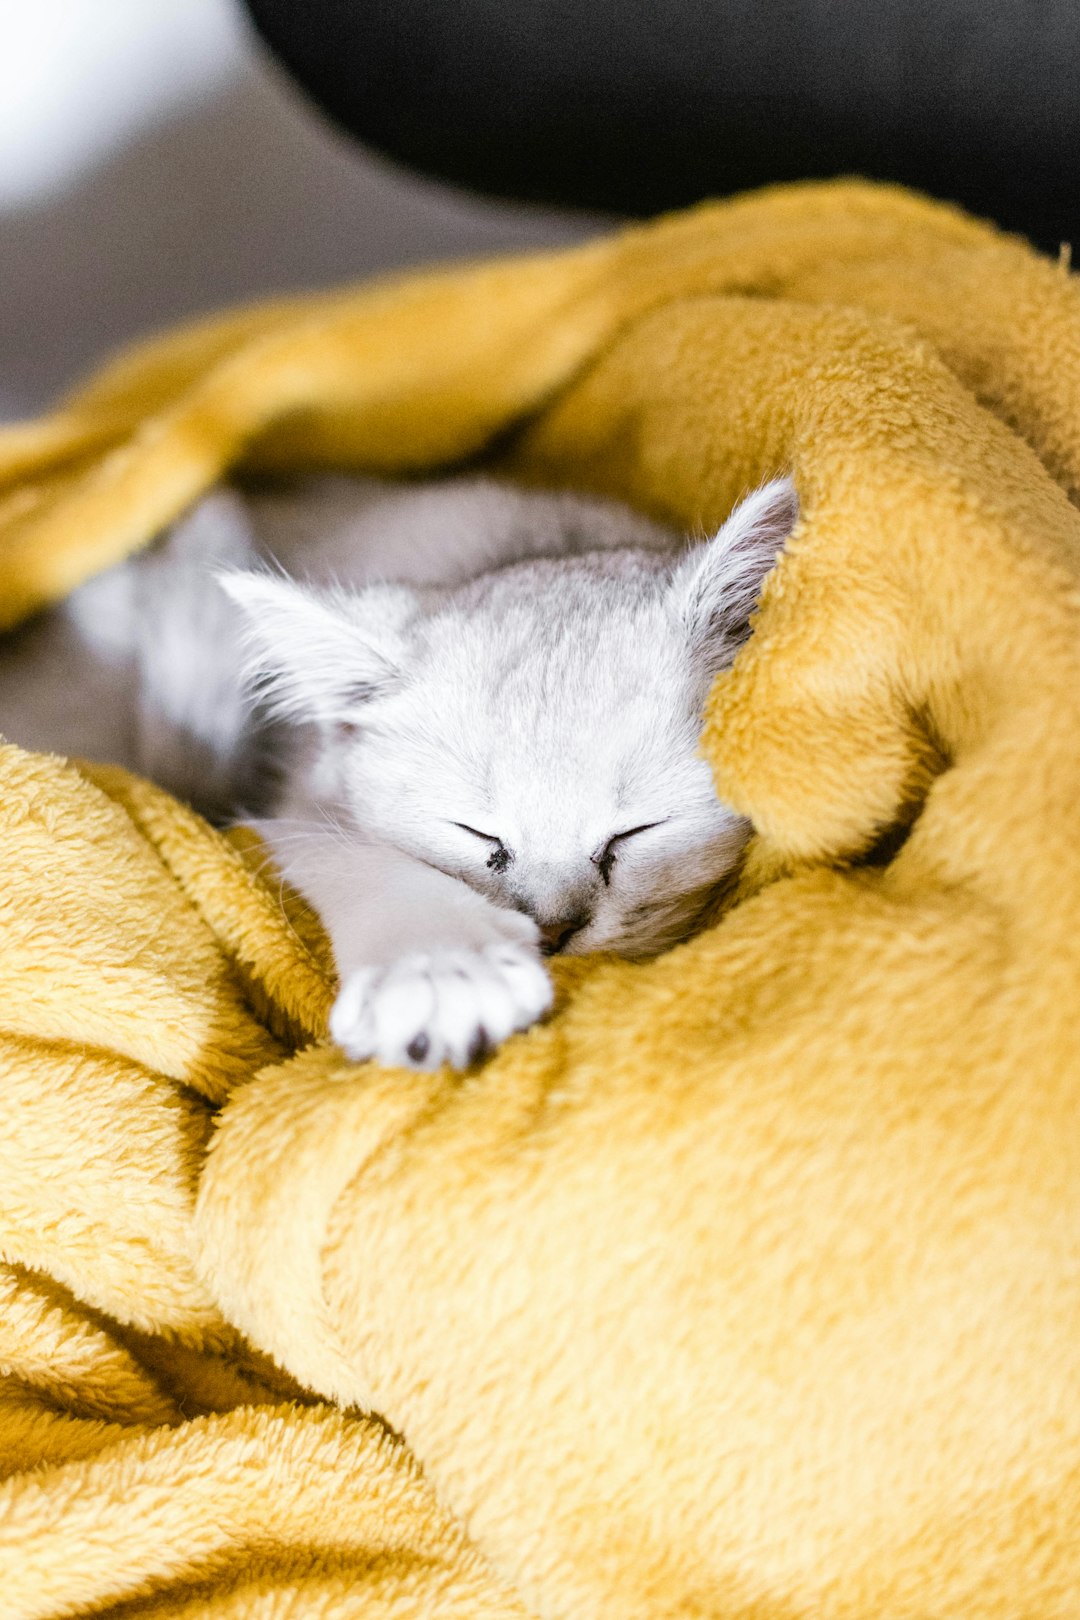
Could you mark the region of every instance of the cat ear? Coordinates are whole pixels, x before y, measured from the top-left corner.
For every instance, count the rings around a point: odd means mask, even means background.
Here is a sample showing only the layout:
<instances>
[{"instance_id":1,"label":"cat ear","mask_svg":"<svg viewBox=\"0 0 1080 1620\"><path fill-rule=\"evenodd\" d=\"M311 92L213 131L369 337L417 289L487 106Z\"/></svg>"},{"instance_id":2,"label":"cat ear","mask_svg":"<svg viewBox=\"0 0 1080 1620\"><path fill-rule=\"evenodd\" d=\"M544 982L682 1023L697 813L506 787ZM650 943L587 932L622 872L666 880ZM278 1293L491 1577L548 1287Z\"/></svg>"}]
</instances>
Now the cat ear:
<instances>
[{"instance_id":1,"label":"cat ear","mask_svg":"<svg viewBox=\"0 0 1080 1620\"><path fill-rule=\"evenodd\" d=\"M671 582L669 599L687 628L693 651L713 673L729 664L749 634L749 618L756 606L765 577L771 571L799 516L798 496L791 478L781 478L762 485L737 506L713 538L696 547L677 567Z\"/></svg>"},{"instance_id":2,"label":"cat ear","mask_svg":"<svg viewBox=\"0 0 1080 1620\"><path fill-rule=\"evenodd\" d=\"M221 571L216 580L242 614L246 656L245 676L280 716L347 725L357 720L365 703L393 687L400 678L405 650L404 626L416 609L416 597L402 586L373 586L355 593L336 588L323 590L264 572Z\"/></svg>"}]
</instances>

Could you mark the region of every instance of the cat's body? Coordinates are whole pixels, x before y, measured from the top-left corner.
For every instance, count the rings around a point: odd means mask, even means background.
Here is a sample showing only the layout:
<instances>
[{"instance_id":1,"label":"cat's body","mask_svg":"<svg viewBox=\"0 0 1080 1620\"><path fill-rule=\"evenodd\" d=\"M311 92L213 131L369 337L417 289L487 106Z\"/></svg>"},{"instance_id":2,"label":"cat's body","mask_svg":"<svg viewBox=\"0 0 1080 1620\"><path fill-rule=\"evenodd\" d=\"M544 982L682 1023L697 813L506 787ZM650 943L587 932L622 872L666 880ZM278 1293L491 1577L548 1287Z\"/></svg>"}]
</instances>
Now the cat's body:
<instances>
[{"instance_id":1,"label":"cat's body","mask_svg":"<svg viewBox=\"0 0 1080 1620\"><path fill-rule=\"evenodd\" d=\"M283 872L315 906L329 932L342 982L331 1031L350 1055L409 1065L463 1064L542 1014L551 996L540 952L606 950L649 956L698 926L746 840L747 824L718 801L697 741L706 689L746 637L748 613L796 513L790 484L769 485L741 507L716 539L688 554L679 537L613 505L572 495L532 494L477 479L414 487L326 479L289 494L247 496L216 490L146 554L96 579L0 650L0 732L26 746L117 761L152 777L212 815L261 808L259 827Z\"/></svg>"}]
</instances>

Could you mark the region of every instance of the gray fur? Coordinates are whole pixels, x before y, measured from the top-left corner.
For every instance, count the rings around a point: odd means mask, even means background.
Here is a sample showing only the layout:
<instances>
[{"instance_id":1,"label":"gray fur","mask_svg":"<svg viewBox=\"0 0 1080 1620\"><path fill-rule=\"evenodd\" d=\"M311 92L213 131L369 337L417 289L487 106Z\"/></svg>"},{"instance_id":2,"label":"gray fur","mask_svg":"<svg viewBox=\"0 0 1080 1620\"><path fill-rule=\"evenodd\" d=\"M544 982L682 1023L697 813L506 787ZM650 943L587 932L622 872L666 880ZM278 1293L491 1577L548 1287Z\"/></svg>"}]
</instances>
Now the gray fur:
<instances>
[{"instance_id":1,"label":"gray fur","mask_svg":"<svg viewBox=\"0 0 1080 1620\"><path fill-rule=\"evenodd\" d=\"M686 937L703 919L738 860L749 827L718 799L697 743L707 687L747 637L749 612L798 512L792 485L784 480L754 492L713 540L694 547L621 507L572 495L533 494L478 479L415 487L326 479L281 497L214 492L147 554L81 589L62 609L9 644L0 660L0 726L17 741L119 760L211 811L268 802L260 828L285 875L305 893L328 926L342 981L331 1030L350 1055L416 1065L464 1064L543 1013L551 997L538 949L648 956ZM74 727L61 698L77 679L83 699ZM86 695L96 684L111 703L96 719Z\"/></svg>"}]
</instances>

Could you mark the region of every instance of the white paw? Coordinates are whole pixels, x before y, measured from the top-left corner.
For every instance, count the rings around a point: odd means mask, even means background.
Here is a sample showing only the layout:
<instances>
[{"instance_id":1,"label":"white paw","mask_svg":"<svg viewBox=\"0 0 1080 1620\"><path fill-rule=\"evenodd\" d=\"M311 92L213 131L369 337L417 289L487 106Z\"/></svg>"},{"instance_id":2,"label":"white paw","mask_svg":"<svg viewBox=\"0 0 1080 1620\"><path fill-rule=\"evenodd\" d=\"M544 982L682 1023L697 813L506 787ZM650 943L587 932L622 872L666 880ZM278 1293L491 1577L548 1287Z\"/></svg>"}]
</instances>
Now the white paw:
<instances>
[{"instance_id":1,"label":"white paw","mask_svg":"<svg viewBox=\"0 0 1080 1620\"><path fill-rule=\"evenodd\" d=\"M362 968L352 973L343 985L330 1015L330 1034L352 1060L373 1058L389 1066L434 1069L445 1063L462 1069L483 1057L514 1032L530 1026L551 1007L552 985L534 947L501 940L476 949L443 947L403 957L388 965Z\"/></svg>"}]
</instances>

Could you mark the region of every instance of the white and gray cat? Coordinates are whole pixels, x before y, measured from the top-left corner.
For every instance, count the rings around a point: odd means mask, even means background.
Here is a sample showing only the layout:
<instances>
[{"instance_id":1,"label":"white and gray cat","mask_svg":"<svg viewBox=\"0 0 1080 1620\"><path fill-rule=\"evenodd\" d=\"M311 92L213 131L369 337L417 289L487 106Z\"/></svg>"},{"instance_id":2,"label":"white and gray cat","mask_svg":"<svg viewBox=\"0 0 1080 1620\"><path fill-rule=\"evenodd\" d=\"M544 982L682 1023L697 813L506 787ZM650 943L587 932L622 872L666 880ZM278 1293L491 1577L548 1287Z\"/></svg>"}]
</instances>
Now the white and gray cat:
<instances>
[{"instance_id":1,"label":"white and gray cat","mask_svg":"<svg viewBox=\"0 0 1080 1620\"><path fill-rule=\"evenodd\" d=\"M778 479L748 497L711 540L694 545L617 505L576 495L535 493L481 479L414 486L325 478L276 495L215 490L143 555L87 583L64 604L0 646L0 732L27 747L118 761L219 817L264 803L257 825L284 875L318 911L331 940L341 981L330 1032L350 1057L416 1067L464 1066L546 1012L552 992L542 956L558 951L652 956L699 926L744 847L748 824L718 799L698 741L708 685L744 643L760 589L798 515L794 485Z\"/></svg>"}]
</instances>

